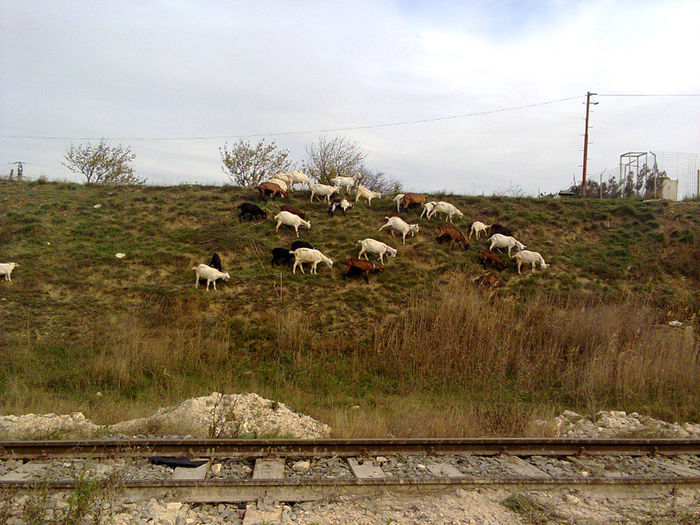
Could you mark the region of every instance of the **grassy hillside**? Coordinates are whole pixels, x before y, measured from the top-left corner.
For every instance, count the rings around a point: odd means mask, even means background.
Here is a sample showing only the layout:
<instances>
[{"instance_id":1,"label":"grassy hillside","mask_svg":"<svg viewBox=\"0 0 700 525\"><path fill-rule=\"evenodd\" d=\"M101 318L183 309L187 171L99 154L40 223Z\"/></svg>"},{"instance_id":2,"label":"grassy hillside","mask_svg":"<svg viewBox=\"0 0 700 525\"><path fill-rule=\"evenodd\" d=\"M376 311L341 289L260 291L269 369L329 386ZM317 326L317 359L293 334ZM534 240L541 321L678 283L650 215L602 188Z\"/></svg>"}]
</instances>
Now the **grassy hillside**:
<instances>
[{"instance_id":1,"label":"grassy hillside","mask_svg":"<svg viewBox=\"0 0 700 525\"><path fill-rule=\"evenodd\" d=\"M420 219L421 232L404 246L378 229L396 209L389 198L355 205L345 216L328 217L324 204L308 202L308 192L298 192L286 202L307 211L313 227L299 233L337 263L331 270L320 264L316 277L270 266L270 249L292 243L294 231L275 232L274 221L238 223L236 206L245 200L256 201L252 192L229 187L102 187L60 183L0 183L0 262L19 261L11 283L0 282L0 347L5 357L0 373L0 412L81 410L101 423L145 413L155 407L214 391L254 390L325 420L341 435L457 435L523 433L530 417L546 416L566 407L585 411L610 407L681 419L698 419L700 370L693 330L658 329L666 320L679 319L696 327L700 285L700 208L698 203L530 199L433 195L456 204L466 215L459 228L474 220L506 224L528 248L540 252L552 267L544 273L517 275L514 265L500 273L506 285L492 295L475 292L470 280L483 273L476 249L451 251L434 240L438 222ZM362 280L342 281L341 260L357 254L356 242L369 236L396 246L400 253L368 286ZM215 292L194 288L194 265L208 260L216 250L232 278ZM417 222L420 210L400 214L410 222ZM266 205L275 214L278 201Z\"/></svg>"}]
</instances>

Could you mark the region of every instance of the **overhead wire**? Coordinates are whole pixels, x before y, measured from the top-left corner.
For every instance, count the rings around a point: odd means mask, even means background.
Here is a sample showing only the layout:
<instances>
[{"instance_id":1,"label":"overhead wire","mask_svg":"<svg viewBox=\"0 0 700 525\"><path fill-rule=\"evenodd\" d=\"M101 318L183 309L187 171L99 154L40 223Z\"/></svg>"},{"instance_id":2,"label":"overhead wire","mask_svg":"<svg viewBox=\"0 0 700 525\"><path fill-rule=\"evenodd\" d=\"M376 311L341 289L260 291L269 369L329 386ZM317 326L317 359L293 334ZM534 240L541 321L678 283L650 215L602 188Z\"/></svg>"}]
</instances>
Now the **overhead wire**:
<instances>
[{"instance_id":1,"label":"overhead wire","mask_svg":"<svg viewBox=\"0 0 700 525\"><path fill-rule=\"evenodd\" d=\"M585 96L579 95L535 103L496 109L421 119L355 126L296 131L264 133L237 134L227 135L177 137L78 137L56 136L20 135L2 135L2 138L7 138L37 140L98 140L141 141L212 140L220 140L253 137L270 137L350 131L366 129L373 129L417 124L458 119L499 113L547 105L581 98Z\"/></svg>"}]
</instances>

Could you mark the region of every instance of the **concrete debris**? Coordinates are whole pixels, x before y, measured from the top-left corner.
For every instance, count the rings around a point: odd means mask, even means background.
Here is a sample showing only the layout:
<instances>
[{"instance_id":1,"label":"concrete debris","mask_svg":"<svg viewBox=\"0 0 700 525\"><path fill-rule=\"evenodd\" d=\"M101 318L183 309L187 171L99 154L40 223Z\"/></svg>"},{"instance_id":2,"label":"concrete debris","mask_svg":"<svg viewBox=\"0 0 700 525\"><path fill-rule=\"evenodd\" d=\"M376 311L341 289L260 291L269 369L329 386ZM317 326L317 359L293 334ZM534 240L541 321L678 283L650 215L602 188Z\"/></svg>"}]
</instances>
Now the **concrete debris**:
<instances>
[{"instance_id":1,"label":"concrete debris","mask_svg":"<svg viewBox=\"0 0 700 525\"><path fill-rule=\"evenodd\" d=\"M590 438L679 438L700 437L700 424L684 423L670 423L635 413L628 414L624 411L601 411L591 416L583 416L568 410L549 421L537 420L533 421L533 434L546 435L557 437Z\"/></svg>"},{"instance_id":2,"label":"concrete debris","mask_svg":"<svg viewBox=\"0 0 700 525\"><path fill-rule=\"evenodd\" d=\"M222 394L214 392L210 395L186 400L176 406L158 409L152 416L120 422L113 425L97 425L86 419L80 411L69 415L41 414L12 415L0 416L0 439L75 439L110 436L175 436L227 438L246 437L284 437L309 439L327 437L331 431L330 427L306 415L295 412L283 404L263 398L255 393L237 394Z\"/></svg>"}]
</instances>

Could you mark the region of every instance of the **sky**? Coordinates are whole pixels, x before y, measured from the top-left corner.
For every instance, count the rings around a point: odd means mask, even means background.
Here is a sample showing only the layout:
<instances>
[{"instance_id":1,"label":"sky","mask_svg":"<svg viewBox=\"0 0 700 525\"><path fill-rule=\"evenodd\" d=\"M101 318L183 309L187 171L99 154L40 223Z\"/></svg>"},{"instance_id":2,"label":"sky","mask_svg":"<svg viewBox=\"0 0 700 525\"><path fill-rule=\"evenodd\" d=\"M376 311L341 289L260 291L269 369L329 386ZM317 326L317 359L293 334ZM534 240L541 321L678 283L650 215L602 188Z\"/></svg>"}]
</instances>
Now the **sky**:
<instances>
[{"instance_id":1,"label":"sky","mask_svg":"<svg viewBox=\"0 0 700 525\"><path fill-rule=\"evenodd\" d=\"M586 92L598 93L591 108L588 177L617 174L620 154L631 151L700 153L700 95L700 78L697 51L700 47L700 2L695 1L381 1L326 2L308 1L61 1L3 0L0 11L0 173L7 173L21 159L28 177L83 181L62 165L68 146L106 138L110 144L128 145L135 154L134 170L153 184L222 184L229 181L221 169L219 148L244 138L252 143L273 141L299 165L307 158L306 147L322 137L343 136L367 153L366 167L398 179L406 190L491 195L519 189L528 194L557 192L581 177ZM687 95L683 96L613 96L609 95Z\"/></svg>"}]
</instances>

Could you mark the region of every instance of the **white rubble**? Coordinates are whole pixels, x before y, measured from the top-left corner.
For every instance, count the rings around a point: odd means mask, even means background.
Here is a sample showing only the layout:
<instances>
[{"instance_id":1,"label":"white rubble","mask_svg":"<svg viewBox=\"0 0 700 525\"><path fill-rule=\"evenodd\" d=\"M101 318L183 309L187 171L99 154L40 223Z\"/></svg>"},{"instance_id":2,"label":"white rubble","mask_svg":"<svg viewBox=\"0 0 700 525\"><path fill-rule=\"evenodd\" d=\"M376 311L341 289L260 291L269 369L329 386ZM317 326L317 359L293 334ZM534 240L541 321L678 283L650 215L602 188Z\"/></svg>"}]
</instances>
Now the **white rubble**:
<instances>
[{"instance_id":1,"label":"white rubble","mask_svg":"<svg viewBox=\"0 0 700 525\"><path fill-rule=\"evenodd\" d=\"M306 415L297 413L282 403L266 399L254 393L238 394L222 394L215 392L210 395L186 400L175 406L159 409L151 416L120 422L113 425L97 425L88 420L79 412L68 415L44 414L8 415L0 416L0 439L74 439L115 435L172 435L198 437L232 438L237 437L284 437L309 439L327 437L331 431L330 427Z\"/></svg>"},{"instance_id":2,"label":"white rubble","mask_svg":"<svg viewBox=\"0 0 700 525\"><path fill-rule=\"evenodd\" d=\"M541 435L550 435L556 437L587 438L677 438L700 437L700 424L684 423L670 423L635 413L628 414L624 411L601 411L591 416L583 416L572 411L566 410L560 415L549 421L537 420L533 421L533 433Z\"/></svg>"}]
</instances>

